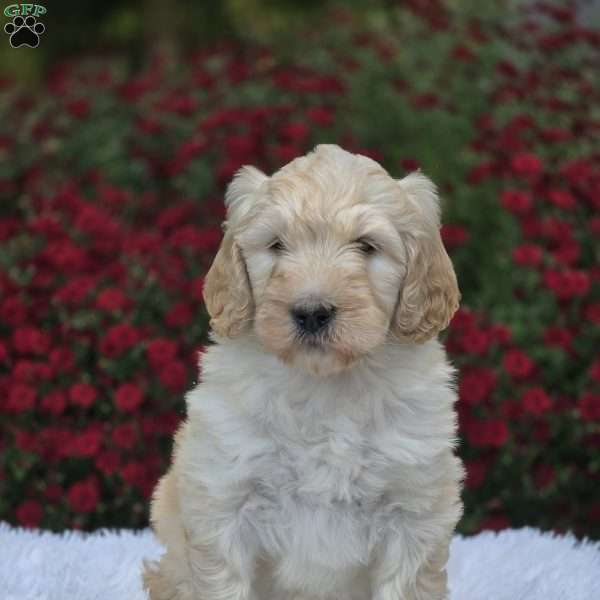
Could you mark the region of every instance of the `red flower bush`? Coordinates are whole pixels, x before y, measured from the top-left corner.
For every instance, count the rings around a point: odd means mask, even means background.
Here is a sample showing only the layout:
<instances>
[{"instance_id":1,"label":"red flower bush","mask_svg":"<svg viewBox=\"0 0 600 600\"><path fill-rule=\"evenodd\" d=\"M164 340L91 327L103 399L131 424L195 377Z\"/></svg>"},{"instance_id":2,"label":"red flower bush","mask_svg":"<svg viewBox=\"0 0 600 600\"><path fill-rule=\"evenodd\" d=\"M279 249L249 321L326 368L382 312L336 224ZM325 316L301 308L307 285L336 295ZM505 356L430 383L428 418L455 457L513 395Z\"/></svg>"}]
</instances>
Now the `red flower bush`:
<instances>
[{"instance_id":1,"label":"red flower bush","mask_svg":"<svg viewBox=\"0 0 600 600\"><path fill-rule=\"evenodd\" d=\"M224 187L239 167L248 162L270 172L321 142L334 142L382 161L396 176L420 167L437 182L446 202L442 237L455 263L464 302L451 324L445 341L457 371L460 450L467 468L463 532L527 524L600 536L600 508L592 491L600 484L597 457L600 446L600 273L597 241L600 234L600 155L595 148L600 126L594 107L600 100L597 64L600 38L555 4L538 3L534 20L526 10L503 22L464 17L437 2L407 2L401 19L374 33L342 8L335 12L336 34L314 34L320 42L283 62L273 50L246 45L242 54L233 45L202 49L183 61L152 55L132 75L118 59L76 60L54 66L35 97L8 82L0 88L5 115L0 125L0 156L11 158L0 171L0 463L0 518L31 527L144 526L151 489L168 463L172 435L183 416L183 394L197 379L197 352L207 341L208 318L202 303L203 277L220 242Z\"/></svg>"}]
</instances>

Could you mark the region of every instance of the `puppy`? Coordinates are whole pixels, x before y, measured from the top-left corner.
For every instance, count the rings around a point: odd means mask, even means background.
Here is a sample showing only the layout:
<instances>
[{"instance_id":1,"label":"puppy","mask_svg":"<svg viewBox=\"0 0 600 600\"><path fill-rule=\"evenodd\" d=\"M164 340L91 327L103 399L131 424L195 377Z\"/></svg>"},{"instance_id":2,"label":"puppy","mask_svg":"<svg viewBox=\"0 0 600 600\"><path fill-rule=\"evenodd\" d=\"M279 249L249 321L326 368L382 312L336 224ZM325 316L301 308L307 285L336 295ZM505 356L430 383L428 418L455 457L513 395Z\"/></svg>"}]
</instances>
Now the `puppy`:
<instances>
[{"instance_id":1,"label":"puppy","mask_svg":"<svg viewBox=\"0 0 600 600\"><path fill-rule=\"evenodd\" d=\"M453 452L456 439L455 394L452 383L453 372L435 335L448 324L460 301L456 278L440 237L438 200L434 184L418 171L397 182L375 161L331 145L322 145L268 177L253 167L242 167L226 191L227 218L224 238L205 281L204 293L214 342L201 357L202 382L187 395L187 419L176 434L172 466L155 489L151 514L152 525L167 550L158 563L145 564L144 583L152 600L440 600L448 597L445 568L450 539L462 511L460 496L463 467Z\"/></svg>"}]
</instances>

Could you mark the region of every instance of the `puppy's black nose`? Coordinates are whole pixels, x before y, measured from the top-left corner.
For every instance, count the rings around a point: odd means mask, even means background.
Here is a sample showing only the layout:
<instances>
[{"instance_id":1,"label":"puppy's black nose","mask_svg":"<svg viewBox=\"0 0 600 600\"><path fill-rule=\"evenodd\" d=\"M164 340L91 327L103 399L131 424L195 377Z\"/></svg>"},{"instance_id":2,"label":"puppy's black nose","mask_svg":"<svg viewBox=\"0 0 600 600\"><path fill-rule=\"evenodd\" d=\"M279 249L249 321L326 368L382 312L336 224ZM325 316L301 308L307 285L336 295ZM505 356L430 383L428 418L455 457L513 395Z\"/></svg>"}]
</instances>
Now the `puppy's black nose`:
<instances>
[{"instance_id":1,"label":"puppy's black nose","mask_svg":"<svg viewBox=\"0 0 600 600\"><path fill-rule=\"evenodd\" d=\"M311 334L315 334L324 328L332 319L334 315L334 309L323 306L319 306L314 308L296 308L291 311L292 316L296 324L301 331Z\"/></svg>"}]
</instances>

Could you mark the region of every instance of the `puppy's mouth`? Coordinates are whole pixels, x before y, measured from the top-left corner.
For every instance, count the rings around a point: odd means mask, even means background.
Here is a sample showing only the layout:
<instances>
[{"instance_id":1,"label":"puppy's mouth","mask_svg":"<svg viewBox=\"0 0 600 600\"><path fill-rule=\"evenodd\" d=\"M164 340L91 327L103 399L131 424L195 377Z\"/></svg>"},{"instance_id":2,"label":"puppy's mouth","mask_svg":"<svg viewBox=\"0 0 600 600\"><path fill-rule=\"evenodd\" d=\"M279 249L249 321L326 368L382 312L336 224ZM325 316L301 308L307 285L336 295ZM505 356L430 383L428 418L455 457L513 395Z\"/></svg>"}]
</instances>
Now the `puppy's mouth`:
<instances>
[{"instance_id":1,"label":"puppy's mouth","mask_svg":"<svg viewBox=\"0 0 600 600\"><path fill-rule=\"evenodd\" d=\"M318 335L302 333L298 333L295 338L296 344L304 349L311 351L325 351L330 342L329 336L325 334L318 334Z\"/></svg>"}]
</instances>

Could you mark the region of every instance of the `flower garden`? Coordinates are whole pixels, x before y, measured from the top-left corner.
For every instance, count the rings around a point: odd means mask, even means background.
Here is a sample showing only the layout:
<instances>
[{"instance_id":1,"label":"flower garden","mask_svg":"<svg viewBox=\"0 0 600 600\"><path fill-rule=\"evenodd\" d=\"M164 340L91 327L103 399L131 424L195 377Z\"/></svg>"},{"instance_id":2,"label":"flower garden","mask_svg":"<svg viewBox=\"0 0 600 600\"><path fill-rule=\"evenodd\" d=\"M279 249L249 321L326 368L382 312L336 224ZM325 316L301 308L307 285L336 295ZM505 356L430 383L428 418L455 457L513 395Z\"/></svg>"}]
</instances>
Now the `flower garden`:
<instances>
[{"instance_id":1,"label":"flower garden","mask_svg":"<svg viewBox=\"0 0 600 600\"><path fill-rule=\"evenodd\" d=\"M0 427L0 521L48 529L146 526L152 486L168 464L171 436L184 415L184 393L198 379L197 356L207 342L207 317L202 300L203 277L220 242L224 187L240 166L252 163L269 173L323 141L374 157L398 177L420 166L440 187L444 200L443 238L456 267L464 302L444 337L458 371L460 448L468 470L462 533L528 525L600 538L600 103L600 33L581 26L571 4L538 3L511 10L501 19L444 9L441 3L412 1L385 20L364 21L345 9L330 10L327 28L307 31L302 44L283 53L262 44L219 43L179 57L166 52L151 53L135 68L119 57L88 57L59 62L46 72L41 91L31 94L9 79L0 81Z\"/></svg>"}]
</instances>

